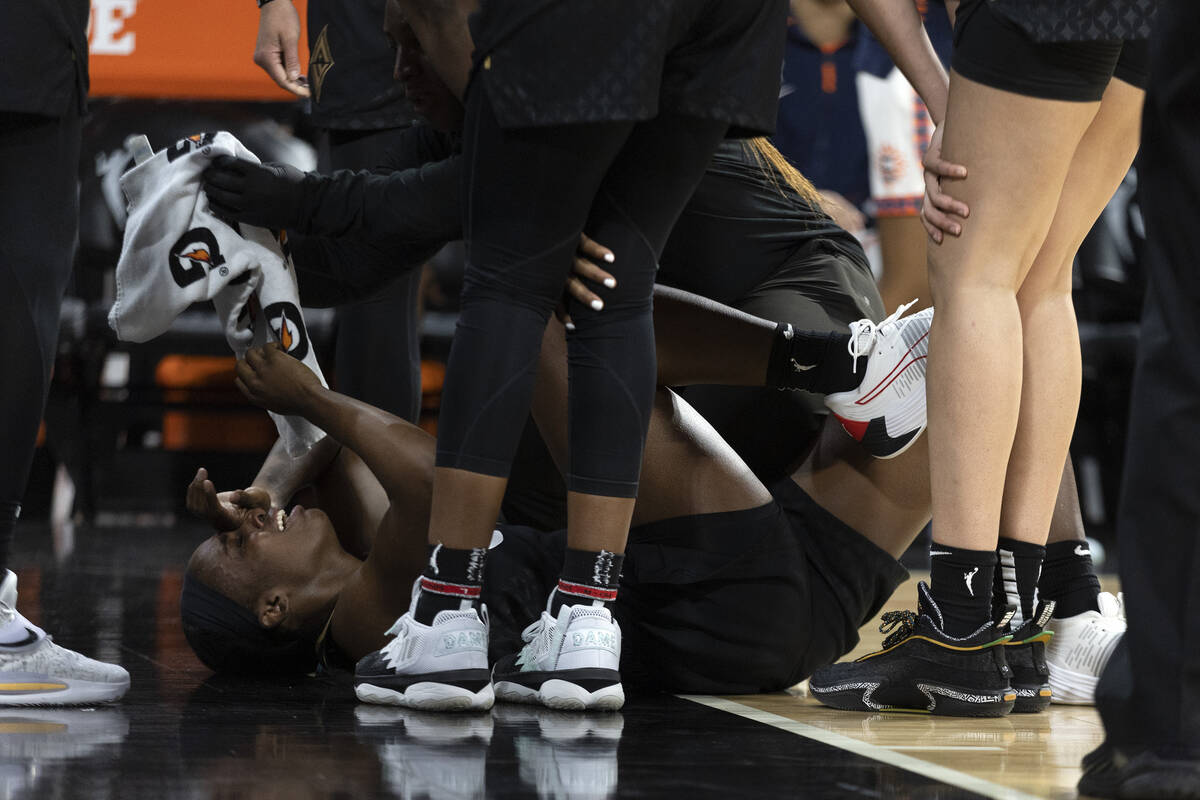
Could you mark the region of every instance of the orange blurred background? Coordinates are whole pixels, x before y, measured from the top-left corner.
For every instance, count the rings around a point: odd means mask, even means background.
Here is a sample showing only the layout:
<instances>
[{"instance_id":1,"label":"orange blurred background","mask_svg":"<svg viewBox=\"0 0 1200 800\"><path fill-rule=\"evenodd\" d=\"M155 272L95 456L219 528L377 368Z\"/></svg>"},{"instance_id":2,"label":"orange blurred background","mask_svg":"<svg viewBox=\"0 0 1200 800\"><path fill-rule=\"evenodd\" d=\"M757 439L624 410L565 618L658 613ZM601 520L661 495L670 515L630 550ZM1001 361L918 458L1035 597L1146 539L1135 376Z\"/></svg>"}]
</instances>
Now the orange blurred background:
<instances>
[{"instance_id":1,"label":"orange blurred background","mask_svg":"<svg viewBox=\"0 0 1200 800\"><path fill-rule=\"evenodd\" d=\"M252 60L260 15L254 0L207 0L198 3L187 0L91 0L91 23L89 31L91 95L189 99L267 100L286 101L295 97L276 86ZM308 50L302 35L299 55L302 73L307 71ZM306 0L293 0L303 26L306 13Z\"/></svg>"}]
</instances>

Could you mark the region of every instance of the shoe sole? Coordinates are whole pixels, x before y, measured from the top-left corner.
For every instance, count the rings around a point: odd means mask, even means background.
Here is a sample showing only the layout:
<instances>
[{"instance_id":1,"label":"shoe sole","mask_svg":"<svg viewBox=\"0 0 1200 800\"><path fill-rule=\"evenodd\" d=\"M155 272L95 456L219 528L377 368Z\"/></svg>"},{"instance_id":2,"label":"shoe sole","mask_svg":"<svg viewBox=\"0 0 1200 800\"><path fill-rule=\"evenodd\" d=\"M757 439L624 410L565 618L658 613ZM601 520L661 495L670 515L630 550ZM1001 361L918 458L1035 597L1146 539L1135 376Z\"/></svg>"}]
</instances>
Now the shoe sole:
<instances>
[{"instance_id":1,"label":"shoe sole","mask_svg":"<svg viewBox=\"0 0 1200 800\"><path fill-rule=\"evenodd\" d=\"M1079 672L1056 666L1048 657L1047 661L1050 671L1049 686L1052 691L1052 700L1053 704L1087 706L1094 705L1095 690L1099 679L1091 674Z\"/></svg>"},{"instance_id":2,"label":"shoe sole","mask_svg":"<svg viewBox=\"0 0 1200 800\"><path fill-rule=\"evenodd\" d=\"M405 688L404 692L364 682L355 687L356 696L362 702L430 711L483 711L491 709L495 701L495 694L489 682L476 692L457 686L432 682L417 682Z\"/></svg>"},{"instance_id":3,"label":"shoe sole","mask_svg":"<svg viewBox=\"0 0 1200 800\"><path fill-rule=\"evenodd\" d=\"M556 710L575 710L616 711L623 707L625 697L622 684L618 683L590 690L569 681L557 678L552 678L541 683L536 689L512 681L498 680L493 682L496 698L503 702L537 704Z\"/></svg>"},{"instance_id":4,"label":"shoe sole","mask_svg":"<svg viewBox=\"0 0 1200 800\"><path fill-rule=\"evenodd\" d=\"M1016 697L1012 710L1014 714L1043 712L1051 704L1053 697L1052 689L1047 685L1041 686L1013 686Z\"/></svg>"},{"instance_id":5,"label":"shoe sole","mask_svg":"<svg viewBox=\"0 0 1200 800\"><path fill-rule=\"evenodd\" d=\"M59 679L48 676L44 682L32 682L0 683L0 707L33 706L89 706L115 702L123 697L129 689L130 683L128 679L120 683L99 682L74 679Z\"/></svg>"},{"instance_id":6,"label":"shoe sole","mask_svg":"<svg viewBox=\"0 0 1200 800\"><path fill-rule=\"evenodd\" d=\"M928 426L924 424L900 437L893 437L887 434L885 417L873 418L868 424L847 419L835 413L831 413L849 435L860 443L869 454L878 459L885 460L894 458L909 450Z\"/></svg>"},{"instance_id":7,"label":"shoe sole","mask_svg":"<svg viewBox=\"0 0 1200 800\"><path fill-rule=\"evenodd\" d=\"M837 709L873 713L883 712L916 713L946 716L973 717L1000 717L1011 713L1016 700L1016 694L1011 688L1001 692L988 692L936 684L918 683L917 688L930 699L931 707L913 708L890 706L873 701L872 697L884 684L855 682L822 687L810 686L810 693L823 704Z\"/></svg>"}]
</instances>

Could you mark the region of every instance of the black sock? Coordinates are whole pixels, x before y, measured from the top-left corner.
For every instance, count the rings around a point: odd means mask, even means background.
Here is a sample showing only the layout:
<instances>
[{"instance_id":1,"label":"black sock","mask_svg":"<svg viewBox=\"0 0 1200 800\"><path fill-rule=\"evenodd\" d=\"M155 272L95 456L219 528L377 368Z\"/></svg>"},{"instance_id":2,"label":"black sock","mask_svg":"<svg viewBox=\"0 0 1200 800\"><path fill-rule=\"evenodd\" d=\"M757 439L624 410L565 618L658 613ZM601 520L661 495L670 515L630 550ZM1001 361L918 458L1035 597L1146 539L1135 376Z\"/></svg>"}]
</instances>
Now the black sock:
<instances>
[{"instance_id":1,"label":"black sock","mask_svg":"<svg viewBox=\"0 0 1200 800\"><path fill-rule=\"evenodd\" d=\"M1045 600L1053 600L1057 603L1053 616L1057 618L1065 618L1091 610L1099 611L1098 595L1102 589L1095 573L1087 541L1072 540L1051 543L1046 546L1044 565L1038 584L1038 592Z\"/></svg>"},{"instance_id":2,"label":"black sock","mask_svg":"<svg viewBox=\"0 0 1200 800\"><path fill-rule=\"evenodd\" d=\"M562 573L559 582L552 595L549 612L556 616L563 605L590 604L602 603L608 608L615 601L624 555L602 550L598 552L567 549Z\"/></svg>"},{"instance_id":3,"label":"black sock","mask_svg":"<svg viewBox=\"0 0 1200 800\"><path fill-rule=\"evenodd\" d=\"M0 501L0 579L2 579L4 570L7 569L11 546L15 531L16 522L20 515L21 507L20 502L8 502Z\"/></svg>"},{"instance_id":4,"label":"black sock","mask_svg":"<svg viewBox=\"0 0 1200 800\"><path fill-rule=\"evenodd\" d=\"M995 589L999 597L1003 597L1004 607L1017 607L1017 612L1011 623L1014 630L1026 621L1033 618L1038 598L1038 582L1046 552L1043 546L1004 537L998 540L997 552L1000 568L995 575Z\"/></svg>"},{"instance_id":5,"label":"black sock","mask_svg":"<svg viewBox=\"0 0 1200 800\"><path fill-rule=\"evenodd\" d=\"M859 359L857 372L853 371L852 358L846 349L851 336L847 333L819 332L796 332L790 324L781 323L777 326L775 340L769 357L766 384L768 388L802 390L824 394L852 390L862 382L866 361L863 357Z\"/></svg>"},{"instance_id":6,"label":"black sock","mask_svg":"<svg viewBox=\"0 0 1200 800\"><path fill-rule=\"evenodd\" d=\"M979 551L953 547L940 544L935 539L930 546L931 566L930 589L933 597L943 615L943 630L951 636L961 638L973 633L991 619L993 574L996 560L995 550Z\"/></svg>"},{"instance_id":7,"label":"black sock","mask_svg":"<svg viewBox=\"0 0 1200 800\"><path fill-rule=\"evenodd\" d=\"M429 562L419 579L420 589L414 615L416 621L427 625L431 624L437 613L444 610L462 610L479 607L487 548L459 549L447 548L439 544L429 546Z\"/></svg>"}]
</instances>

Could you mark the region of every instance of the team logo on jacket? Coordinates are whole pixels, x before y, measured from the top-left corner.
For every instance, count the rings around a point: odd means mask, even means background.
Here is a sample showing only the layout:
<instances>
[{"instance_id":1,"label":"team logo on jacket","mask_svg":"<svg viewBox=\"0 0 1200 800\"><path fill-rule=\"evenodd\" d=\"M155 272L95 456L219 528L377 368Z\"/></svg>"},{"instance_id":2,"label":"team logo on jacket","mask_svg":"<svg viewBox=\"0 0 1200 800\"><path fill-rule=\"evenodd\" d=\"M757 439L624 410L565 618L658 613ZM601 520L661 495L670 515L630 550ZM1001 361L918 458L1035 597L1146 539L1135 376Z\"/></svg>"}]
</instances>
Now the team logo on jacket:
<instances>
[{"instance_id":1,"label":"team logo on jacket","mask_svg":"<svg viewBox=\"0 0 1200 800\"><path fill-rule=\"evenodd\" d=\"M207 228L202 227L189 230L181 236L170 250L169 263L171 275L181 289L204 278L208 272L217 269L222 276L228 275L228 268L224 266L226 260L221 254L215 235Z\"/></svg>"},{"instance_id":2,"label":"team logo on jacket","mask_svg":"<svg viewBox=\"0 0 1200 800\"><path fill-rule=\"evenodd\" d=\"M325 25L320 32L311 51L308 70L315 101L319 104L321 100L321 94L326 76L334 65L328 34L328 25Z\"/></svg>"},{"instance_id":3,"label":"team logo on jacket","mask_svg":"<svg viewBox=\"0 0 1200 800\"><path fill-rule=\"evenodd\" d=\"M167 149L168 161L173 162L179 158L195 150L211 145L215 139L215 133L199 133L180 140Z\"/></svg>"},{"instance_id":4,"label":"team logo on jacket","mask_svg":"<svg viewBox=\"0 0 1200 800\"><path fill-rule=\"evenodd\" d=\"M299 309L291 302L278 302L268 305L264 310L264 315L275 338L289 354L302 361L309 353L309 339Z\"/></svg>"}]
</instances>

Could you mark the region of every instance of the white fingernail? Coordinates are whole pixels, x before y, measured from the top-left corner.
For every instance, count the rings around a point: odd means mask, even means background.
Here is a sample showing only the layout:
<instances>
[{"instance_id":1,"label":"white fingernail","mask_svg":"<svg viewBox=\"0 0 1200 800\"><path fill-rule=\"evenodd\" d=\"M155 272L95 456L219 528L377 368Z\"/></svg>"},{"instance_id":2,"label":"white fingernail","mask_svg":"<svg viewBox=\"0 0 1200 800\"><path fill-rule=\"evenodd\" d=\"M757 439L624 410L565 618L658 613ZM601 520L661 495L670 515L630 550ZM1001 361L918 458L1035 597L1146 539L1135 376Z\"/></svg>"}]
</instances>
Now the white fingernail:
<instances>
[{"instance_id":1,"label":"white fingernail","mask_svg":"<svg viewBox=\"0 0 1200 800\"><path fill-rule=\"evenodd\" d=\"M615 257L613 253L609 252L610 253L605 253L604 257L604 261L608 263L612 263L615 261Z\"/></svg>"},{"instance_id":2,"label":"white fingernail","mask_svg":"<svg viewBox=\"0 0 1200 800\"><path fill-rule=\"evenodd\" d=\"M602 310L604 305L602 301L598 299L594 299L596 300L591 301L590 305L593 310L598 311Z\"/></svg>"},{"instance_id":3,"label":"white fingernail","mask_svg":"<svg viewBox=\"0 0 1200 800\"><path fill-rule=\"evenodd\" d=\"M607 288L612 289L616 287L616 283L615 279L610 277L611 278L606 278L603 282Z\"/></svg>"},{"instance_id":4,"label":"white fingernail","mask_svg":"<svg viewBox=\"0 0 1200 800\"><path fill-rule=\"evenodd\" d=\"M573 331L577 328L576 327L573 322L569 322L565 323L565 329L568 331Z\"/></svg>"}]
</instances>

